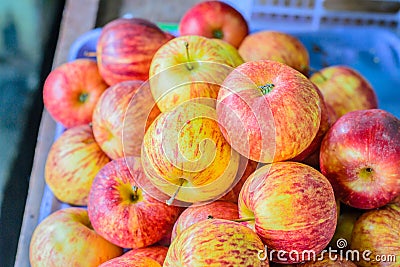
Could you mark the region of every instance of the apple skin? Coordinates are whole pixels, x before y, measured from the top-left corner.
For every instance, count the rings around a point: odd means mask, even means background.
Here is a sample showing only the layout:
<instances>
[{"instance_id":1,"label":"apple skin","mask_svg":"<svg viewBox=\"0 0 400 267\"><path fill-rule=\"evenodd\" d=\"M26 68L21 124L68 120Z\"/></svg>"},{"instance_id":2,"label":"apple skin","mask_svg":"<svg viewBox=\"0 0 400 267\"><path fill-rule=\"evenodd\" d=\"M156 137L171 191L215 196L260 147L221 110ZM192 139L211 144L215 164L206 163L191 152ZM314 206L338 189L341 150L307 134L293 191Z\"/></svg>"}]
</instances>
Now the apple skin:
<instances>
[{"instance_id":1,"label":"apple skin","mask_svg":"<svg viewBox=\"0 0 400 267\"><path fill-rule=\"evenodd\" d=\"M387 204L400 194L400 121L390 113L386 111L378 109L368 109L349 112L338 119L323 139L320 151L320 165L321 171L330 181L335 191L336 196L345 204L360 209L371 209L380 207Z\"/></svg>"},{"instance_id":2,"label":"apple skin","mask_svg":"<svg viewBox=\"0 0 400 267\"><path fill-rule=\"evenodd\" d=\"M216 38L221 39L229 43L236 48L240 45L243 39L248 35L249 29L247 22L239 11L228 4L220 1L204 1L194 5L184 14L179 23L179 33L181 36L188 35L198 35L210 38Z\"/></svg>"},{"instance_id":3,"label":"apple skin","mask_svg":"<svg viewBox=\"0 0 400 267\"><path fill-rule=\"evenodd\" d=\"M266 59L280 62L286 64L307 76L309 69L309 55L308 51L301 41L293 35L277 31L266 30L248 34L239 47L238 50L245 62L262 60Z\"/></svg>"},{"instance_id":4,"label":"apple skin","mask_svg":"<svg viewBox=\"0 0 400 267\"><path fill-rule=\"evenodd\" d=\"M317 254L322 251L334 235L337 222L337 207L333 190L328 180L319 172L311 167L301 163L287 161L265 165L254 172L247 180L243 186L240 194L238 206L240 218L249 218L244 223L258 234L269 249L277 251L282 250L288 252L295 250L300 254L298 258L292 259L286 254L287 261L281 262L274 253L271 261L285 263L296 263L304 261L302 251L307 250L313 250Z\"/></svg>"},{"instance_id":5,"label":"apple skin","mask_svg":"<svg viewBox=\"0 0 400 267\"><path fill-rule=\"evenodd\" d=\"M97 175L94 181L89 195L88 208L88 213L94 229L107 240L121 247L128 248L140 248L152 245L161 239L168 229L173 226L181 211L181 207L169 206L151 197L140 188L137 188L137 184L136 180L143 179L144 174L139 157L130 157L129 159L121 158L112 161L103 167ZM130 165L128 168L128 161Z\"/></svg>"},{"instance_id":6,"label":"apple skin","mask_svg":"<svg viewBox=\"0 0 400 267\"><path fill-rule=\"evenodd\" d=\"M168 249L167 247L161 246L152 246L148 247L135 249L130 250L126 252L121 256L113 259L100 265L100 267L106 267L125 266L127 267L136 266L140 267L147 266L161 267L165 259ZM152 261L148 260L151 259Z\"/></svg>"},{"instance_id":7,"label":"apple skin","mask_svg":"<svg viewBox=\"0 0 400 267\"><path fill-rule=\"evenodd\" d=\"M227 51L227 54L229 54L232 60L232 62L228 64L231 66L238 66L244 63L244 61L243 59L236 48L229 43L221 39L219 39L213 38L212 40L218 44L223 47L223 49Z\"/></svg>"},{"instance_id":8,"label":"apple skin","mask_svg":"<svg viewBox=\"0 0 400 267\"><path fill-rule=\"evenodd\" d=\"M145 86L142 81L134 80L117 83L110 87L103 93L95 107L93 114L92 126L94 135L97 142L105 153L112 159L131 156L140 156L140 152L146 126L147 126L159 115L160 111L157 107L152 97L148 86Z\"/></svg>"},{"instance_id":9,"label":"apple skin","mask_svg":"<svg viewBox=\"0 0 400 267\"><path fill-rule=\"evenodd\" d=\"M318 86L324 97L326 104L331 107L334 113L332 119L336 118L336 120L332 120L332 123L345 114L351 111L367 109L378 109L378 100L374 89L372 86L364 76L356 70L348 66L342 65L336 65L324 68L310 76L310 80ZM352 98L352 102L348 100Z\"/></svg>"},{"instance_id":10,"label":"apple skin","mask_svg":"<svg viewBox=\"0 0 400 267\"><path fill-rule=\"evenodd\" d=\"M400 258L399 254L400 248L400 223L399 225L400 217L400 208L393 205L384 206L386 207L365 212L357 220L354 225L351 242L351 250L365 251L368 250L372 252L369 256L370 261L367 261L360 255L360 261L356 262L358 266L362 267L379 266L396 267L400 265ZM396 255L396 261L391 261L383 262L376 258L377 255L383 256Z\"/></svg>"},{"instance_id":11,"label":"apple skin","mask_svg":"<svg viewBox=\"0 0 400 267\"><path fill-rule=\"evenodd\" d=\"M148 257L134 257L136 258L127 257L123 254L122 256L112 259L98 266L101 267L145 267L143 266L150 267L163 267L158 262Z\"/></svg>"},{"instance_id":12,"label":"apple skin","mask_svg":"<svg viewBox=\"0 0 400 267\"><path fill-rule=\"evenodd\" d=\"M214 107L191 101L181 104L174 109L160 114L150 126L145 134L141 156L144 170L148 178L155 187L170 197L179 190L175 197L175 205L187 206L192 203L212 201L222 196L234 186L240 159L239 154L230 147L219 128Z\"/></svg>"},{"instance_id":13,"label":"apple skin","mask_svg":"<svg viewBox=\"0 0 400 267\"><path fill-rule=\"evenodd\" d=\"M103 28L99 37L96 49L97 55L97 61L100 73L104 80L111 86L119 82L129 80L139 80L146 81L149 76L149 70L151 61L156 51L165 43L175 37L166 33L153 23L145 19L135 18L117 18L106 24Z\"/></svg>"},{"instance_id":14,"label":"apple skin","mask_svg":"<svg viewBox=\"0 0 400 267\"><path fill-rule=\"evenodd\" d=\"M243 63L226 77L219 91L216 108L219 122L225 137L233 148L245 157L257 162L268 163L292 159L298 155L310 145L318 132L321 119L320 97L313 85L304 75L292 68L282 63L268 60L262 60Z\"/></svg>"},{"instance_id":15,"label":"apple skin","mask_svg":"<svg viewBox=\"0 0 400 267\"><path fill-rule=\"evenodd\" d=\"M123 249L109 242L94 231L89 220L86 209L75 207L71 207L55 211L42 221L34 230L30 243L29 258L32 267L78 266L87 267L91 266L96 267L103 262L122 255Z\"/></svg>"},{"instance_id":16,"label":"apple skin","mask_svg":"<svg viewBox=\"0 0 400 267\"><path fill-rule=\"evenodd\" d=\"M226 49L224 45L214 39L209 39L205 37L189 35L175 38L163 45L155 54L151 63L149 72L150 78L149 82L152 94L160 110L163 112L170 110L189 100L197 98L208 98L212 100L216 99L221 85L226 76L240 63L235 59L237 56L237 50Z\"/></svg>"},{"instance_id":17,"label":"apple skin","mask_svg":"<svg viewBox=\"0 0 400 267\"><path fill-rule=\"evenodd\" d=\"M223 201L215 201L210 203L203 205L196 206L196 205L186 208L179 217L175 223L174 226L171 237L171 242L183 231L190 226L199 221L208 219L213 218L232 220L239 218L238 207L237 205L231 202Z\"/></svg>"},{"instance_id":18,"label":"apple skin","mask_svg":"<svg viewBox=\"0 0 400 267\"><path fill-rule=\"evenodd\" d=\"M324 98L318 87L314 85L315 88L319 95L320 99L321 119L318 132L309 146L303 151L298 155L291 160L301 162L311 165L312 167L319 168L319 152L320 148L323 138L331 126L331 123L327 106L326 106Z\"/></svg>"},{"instance_id":19,"label":"apple skin","mask_svg":"<svg viewBox=\"0 0 400 267\"><path fill-rule=\"evenodd\" d=\"M199 266L252 266L256 267L269 266L268 259L261 261L258 257L258 252L265 249L261 240L254 231L239 223L222 219L209 219L200 221L192 225L180 233L174 240L170 246L163 267L170 267Z\"/></svg>"},{"instance_id":20,"label":"apple skin","mask_svg":"<svg viewBox=\"0 0 400 267\"><path fill-rule=\"evenodd\" d=\"M92 129L89 125L82 125L70 128L63 132L59 138L52 145L48 154L45 165L45 181L57 199L63 202L74 205L82 206L87 205L88 198L92 183L95 177L102 167L107 164L110 160L106 154L101 149L95 140Z\"/></svg>"},{"instance_id":21,"label":"apple skin","mask_svg":"<svg viewBox=\"0 0 400 267\"><path fill-rule=\"evenodd\" d=\"M71 62L65 63L57 67L50 72L45 81L43 89L43 97L44 105L47 110L54 119L56 121L67 128L90 123L92 119L93 110L97 102L101 95L108 87L99 72L96 62L88 59L77 59Z\"/></svg>"}]
</instances>

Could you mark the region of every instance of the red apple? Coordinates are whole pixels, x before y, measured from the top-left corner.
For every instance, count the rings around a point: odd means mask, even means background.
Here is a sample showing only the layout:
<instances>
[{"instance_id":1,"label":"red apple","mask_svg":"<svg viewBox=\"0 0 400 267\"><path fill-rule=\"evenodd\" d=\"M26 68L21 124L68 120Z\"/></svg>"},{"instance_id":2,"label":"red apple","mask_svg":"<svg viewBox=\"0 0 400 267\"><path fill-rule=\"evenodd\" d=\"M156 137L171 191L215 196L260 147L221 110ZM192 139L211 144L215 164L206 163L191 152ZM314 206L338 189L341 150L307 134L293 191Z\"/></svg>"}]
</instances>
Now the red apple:
<instances>
[{"instance_id":1,"label":"red apple","mask_svg":"<svg viewBox=\"0 0 400 267\"><path fill-rule=\"evenodd\" d=\"M162 266L166 256L168 248L163 246L150 246L148 247L133 249L128 251L119 257L105 263L100 267L104 267L108 266L111 267L120 266L124 266L128 267L135 266L141 267L146 266ZM159 265L156 264L148 260L148 262L141 262L143 258L148 258L156 261ZM143 265L138 265L140 263Z\"/></svg>"},{"instance_id":2,"label":"red apple","mask_svg":"<svg viewBox=\"0 0 400 267\"><path fill-rule=\"evenodd\" d=\"M97 45L97 60L101 76L110 86L122 81L131 80L141 80L146 81L149 76L149 70L151 61L156 51L165 43L170 40L173 36L164 32L157 26L151 22L145 19L135 18L117 18L106 24L101 31Z\"/></svg>"},{"instance_id":3,"label":"red apple","mask_svg":"<svg viewBox=\"0 0 400 267\"><path fill-rule=\"evenodd\" d=\"M331 126L328 108L327 107L323 96L318 87L314 85L315 88L320 98L321 118L319 129L316 135L311 143L305 150L291 160L302 162L311 165L312 167L319 168L319 152L320 148L323 138Z\"/></svg>"},{"instance_id":4,"label":"red apple","mask_svg":"<svg viewBox=\"0 0 400 267\"><path fill-rule=\"evenodd\" d=\"M309 65L309 54L307 49L299 39L292 35L287 33L277 31L265 30L263 31L259 31L248 35L241 44L238 49L239 53L246 62L251 61L265 60L266 59L280 62L288 65L306 75L308 75Z\"/></svg>"},{"instance_id":5,"label":"red apple","mask_svg":"<svg viewBox=\"0 0 400 267\"><path fill-rule=\"evenodd\" d=\"M188 101L169 111L161 113L151 125L145 134L141 156L144 170L151 183L162 192L166 194L166 198L159 199L170 203L175 200L174 204L185 206L198 202L209 202L219 198L232 188L237 181L235 176L238 171L240 157L238 153L232 149L225 139L218 125L215 108L192 101Z\"/></svg>"},{"instance_id":6,"label":"red apple","mask_svg":"<svg viewBox=\"0 0 400 267\"><path fill-rule=\"evenodd\" d=\"M158 262L148 257L135 257L133 258L122 255L122 256L112 259L98 266L101 267L163 267Z\"/></svg>"},{"instance_id":7,"label":"red apple","mask_svg":"<svg viewBox=\"0 0 400 267\"><path fill-rule=\"evenodd\" d=\"M329 244L331 248L336 249L340 249L345 251L349 249L352 235L353 228L356 221L361 215L363 211L356 209L347 209L343 211L339 214L337 226L333 237ZM340 240L346 240L344 241L347 242L342 244Z\"/></svg>"},{"instance_id":8,"label":"red apple","mask_svg":"<svg viewBox=\"0 0 400 267\"><path fill-rule=\"evenodd\" d=\"M150 77L149 83L152 94L158 106L162 112L170 110L184 102L197 98L207 98L213 100L217 98L219 89L224 79L237 65L243 62L237 58L237 49L227 49L219 41L200 36L189 35L175 38L166 43L157 51L152 60L149 73Z\"/></svg>"},{"instance_id":9,"label":"red apple","mask_svg":"<svg viewBox=\"0 0 400 267\"><path fill-rule=\"evenodd\" d=\"M74 205L87 205L88 198L92 183L95 177L102 167L107 164L110 160L106 154L104 153L95 140L91 127L88 125L74 126L62 133L52 146L49 151L45 165L45 181L57 199L64 202Z\"/></svg>"},{"instance_id":10,"label":"red apple","mask_svg":"<svg viewBox=\"0 0 400 267\"><path fill-rule=\"evenodd\" d=\"M260 255L264 250L264 246L261 240L255 232L239 223L222 219L210 219L200 221L192 225L177 236L170 246L163 267L192 266L255 266L253 267L269 266L268 259L264 260L260 260Z\"/></svg>"},{"instance_id":11,"label":"red apple","mask_svg":"<svg viewBox=\"0 0 400 267\"><path fill-rule=\"evenodd\" d=\"M393 205L389 205L379 209L368 211L361 215L359 219L355 222L352 234L351 245L351 250L356 250L360 252L360 259L356 264L361 267L380 266L396 267L400 266L400 237L400 208L396 207Z\"/></svg>"},{"instance_id":12,"label":"red apple","mask_svg":"<svg viewBox=\"0 0 400 267\"><path fill-rule=\"evenodd\" d=\"M140 158L120 158L112 161L103 167L96 176L89 194L88 209L88 213L94 229L107 240L119 246L126 248L142 248L153 244L160 240L166 232L175 222L180 212L180 207L169 206L151 197L137 186L137 180L143 179L144 173L141 165Z\"/></svg>"},{"instance_id":13,"label":"red apple","mask_svg":"<svg viewBox=\"0 0 400 267\"><path fill-rule=\"evenodd\" d=\"M400 194L400 121L390 113L386 111L378 109L371 109L369 110L361 110L350 112L342 116L330 129L323 140L320 151L320 165L321 171L330 181L335 191L337 197L346 204L353 207L363 209L371 209L380 207L387 204Z\"/></svg>"},{"instance_id":14,"label":"red apple","mask_svg":"<svg viewBox=\"0 0 400 267\"><path fill-rule=\"evenodd\" d=\"M287 161L266 165L260 168L249 177L243 186L239 198L239 214L243 221L259 235L268 248L268 258L273 261L285 263L296 263L308 260L307 255L304 251L313 251L317 254L323 250L334 235L337 222L337 208L333 190L328 180L319 172L311 167L301 163ZM292 255L290 251L296 251L298 255Z\"/></svg>"},{"instance_id":15,"label":"red apple","mask_svg":"<svg viewBox=\"0 0 400 267\"><path fill-rule=\"evenodd\" d=\"M237 48L245 37L247 36L249 31L247 22L239 11L228 4L220 1L203 1L192 6L183 16L179 23L179 33L181 36L186 35L198 35L210 38L217 38L225 41Z\"/></svg>"},{"instance_id":16,"label":"red apple","mask_svg":"<svg viewBox=\"0 0 400 267\"><path fill-rule=\"evenodd\" d=\"M29 253L30 263L32 267L46 267L67 266L96 267L102 263L119 256L123 253L122 249L106 240L94 231L89 220L86 209L82 208L72 207L55 211L42 221L34 230L30 243L30 249Z\"/></svg>"},{"instance_id":17,"label":"red apple","mask_svg":"<svg viewBox=\"0 0 400 267\"><path fill-rule=\"evenodd\" d=\"M321 101L317 91L312 84L304 75L292 68L282 63L268 60L245 62L229 74L224 81L219 92L216 107L219 122L225 137L232 147L242 155L254 161L266 163L288 160L297 156L309 146L318 132L321 119Z\"/></svg>"},{"instance_id":18,"label":"red apple","mask_svg":"<svg viewBox=\"0 0 400 267\"><path fill-rule=\"evenodd\" d=\"M212 218L224 219L231 220L238 219L239 216L238 211L238 206L232 202L220 201L216 201L203 205L196 206L196 205L186 208L179 217L177 221L175 222L171 237L171 241L184 230L195 223L204 220Z\"/></svg>"},{"instance_id":19,"label":"red apple","mask_svg":"<svg viewBox=\"0 0 400 267\"><path fill-rule=\"evenodd\" d=\"M140 152L146 126L157 117L160 112L155 103L150 92L149 87L145 85L142 81L124 81L111 86L101 97L98 102L93 113L92 127L95 138L97 142L105 153L112 159L128 156L140 156Z\"/></svg>"},{"instance_id":20,"label":"red apple","mask_svg":"<svg viewBox=\"0 0 400 267\"><path fill-rule=\"evenodd\" d=\"M100 75L96 62L88 59L78 59L71 62L65 63L52 70L46 79L43 89L43 99L45 108L55 120L67 128L90 123L92 119L93 110L102 93L106 90L108 86L104 81Z\"/></svg>"},{"instance_id":21,"label":"red apple","mask_svg":"<svg viewBox=\"0 0 400 267\"><path fill-rule=\"evenodd\" d=\"M326 104L334 111L334 115L331 117L336 119L351 111L367 109L374 109L378 108L378 100L374 89L372 86L364 76L356 70L348 66L340 65L335 65L324 68L310 76L310 80L318 86L324 97ZM333 124L336 120L332 120Z\"/></svg>"}]
</instances>

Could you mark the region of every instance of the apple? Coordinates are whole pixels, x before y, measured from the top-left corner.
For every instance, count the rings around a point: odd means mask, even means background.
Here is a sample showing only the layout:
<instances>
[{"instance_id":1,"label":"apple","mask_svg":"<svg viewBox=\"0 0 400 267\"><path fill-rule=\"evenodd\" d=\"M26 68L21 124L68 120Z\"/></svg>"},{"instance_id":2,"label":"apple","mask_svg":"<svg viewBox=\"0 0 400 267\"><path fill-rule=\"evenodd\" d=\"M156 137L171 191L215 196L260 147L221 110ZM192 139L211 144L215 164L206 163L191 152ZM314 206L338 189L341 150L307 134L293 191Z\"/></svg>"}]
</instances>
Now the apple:
<instances>
[{"instance_id":1,"label":"apple","mask_svg":"<svg viewBox=\"0 0 400 267\"><path fill-rule=\"evenodd\" d=\"M238 206L232 202L222 201L213 201L215 202L208 203L204 205L194 205L186 208L178 218L174 225L171 237L171 241L184 230L195 223L200 221L214 218L232 220L238 219L239 216L238 211Z\"/></svg>"},{"instance_id":2,"label":"apple","mask_svg":"<svg viewBox=\"0 0 400 267\"><path fill-rule=\"evenodd\" d=\"M230 56L232 60L231 64L230 62L229 65L232 66L238 66L244 63L244 61L243 59L236 48L234 46L227 42L221 39L215 39L211 39L218 44L223 47L223 49L227 51L227 52Z\"/></svg>"},{"instance_id":3,"label":"apple","mask_svg":"<svg viewBox=\"0 0 400 267\"><path fill-rule=\"evenodd\" d=\"M50 72L45 81L43 88L43 99L45 107L53 119L67 128L90 123L92 119L93 110L102 93L106 90L108 86L104 81L99 73L96 62L88 59L78 59L64 64L57 67Z\"/></svg>"},{"instance_id":4,"label":"apple","mask_svg":"<svg viewBox=\"0 0 400 267\"><path fill-rule=\"evenodd\" d=\"M149 82L152 94L160 110L163 112L170 110L186 101L197 98L205 98L216 99L221 85L226 76L230 73L237 64L242 63L237 58L236 50L227 49L219 42L205 37L188 35L175 38L169 41L160 48L155 54L151 63L149 72L150 78Z\"/></svg>"},{"instance_id":5,"label":"apple","mask_svg":"<svg viewBox=\"0 0 400 267\"><path fill-rule=\"evenodd\" d=\"M240 45L243 39L248 35L249 29L247 22L240 12L228 4L220 1L204 1L194 5L188 10L184 14L179 23L179 33L181 36L186 35L197 35L209 38L216 38L221 39L229 43L236 48Z\"/></svg>"},{"instance_id":6,"label":"apple","mask_svg":"<svg viewBox=\"0 0 400 267\"><path fill-rule=\"evenodd\" d=\"M140 156L140 152L145 130L147 124L151 123L160 112L155 103L150 92L149 87L145 85L143 81L133 80L118 83L110 87L103 93L95 107L93 114L92 124L94 136L97 142L104 152L112 159L128 156Z\"/></svg>"},{"instance_id":7,"label":"apple","mask_svg":"<svg viewBox=\"0 0 400 267\"><path fill-rule=\"evenodd\" d=\"M376 109L368 109L349 112L338 119L335 124L331 127L322 142L320 153L320 165L321 171L330 181L335 191L336 196L345 204L360 209L372 209L380 207L387 204L400 194L400 120L387 111Z\"/></svg>"},{"instance_id":8,"label":"apple","mask_svg":"<svg viewBox=\"0 0 400 267\"><path fill-rule=\"evenodd\" d=\"M148 257L143 257L135 258L127 257L123 254L122 256L112 259L98 266L101 267L163 267L158 262Z\"/></svg>"},{"instance_id":9,"label":"apple","mask_svg":"<svg viewBox=\"0 0 400 267\"><path fill-rule=\"evenodd\" d=\"M170 204L175 200L174 205L186 206L192 203L212 201L222 196L234 186L240 158L238 153L232 149L223 136L218 125L215 109L204 103L188 101L167 112L162 112L150 126L145 134L143 143L141 156L144 170L148 178L155 187L166 194L167 198L160 199Z\"/></svg>"},{"instance_id":10,"label":"apple","mask_svg":"<svg viewBox=\"0 0 400 267\"><path fill-rule=\"evenodd\" d=\"M89 194L88 207L88 213L94 229L104 238L117 245L124 248L140 248L149 246L159 241L169 228L172 227L181 211L179 207L173 206L169 206L153 198L137 186L137 180L143 179L144 174L141 163L140 158L136 157L132 157L128 159L122 158L113 160L103 167L96 176Z\"/></svg>"},{"instance_id":11,"label":"apple","mask_svg":"<svg viewBox=\"0 0 400 267\"><path fill-rule=\"evenodd\" d=\"M344 267L357 267L357 265L355 264L350 260L345 257L345 255L341 255L337 253L329 252L324 252L324 254L317 255L315 261L310 261L300 264L295 265L298 267L335 267L339 266Z\"/></svg>"},{"instance_id":12,"label":"apple","mask_svg":"<svg viewBox=\"0 0 400 267\"><path fill-rule=\"evenodd\" d=\"M311 165L312 167L319 168L319 152L320 148L323 138L331 126L328 108L327 107L323 96L318 87L314 85L315 88L320 98L321 118L319 129L316 135L310 145L298 155L291 160L305 163Z\"/></svg>"},{"instance_id":13,"label":"apple","mask_svg":"<svg viewBox=\"0 0 400 267\"><path fill-rule=\"evenodd\" d=\"M170 267L199 266L252 266L256 267L269 266L268 259L262 260L259 259L260 255L264 250L264 246L261 240L254 231L239 223L228 220L220 219L210 219L200 221L192 225L180 233L174 240L169 248L163 267Z\"/></svg>"},{"instance_id":14,"label":"apple","mask_svg":"<svg viewBox=\"0 0 400 267\"><path fill-rule=\"evenodd\" d=\"M308 75L309 67L309 55L308 51L301 41L293 35L279 31L267 30L255 32L246 36L238 49L239 53L246 62L253 61L264 60L266 59L280 62L286 64L304 74L304 75Z\"/></svg>"},{"instance_id":15,"label":"apple","mask_svg":"<svg viewBox=\"0 0 400 267\"><path fill-rule=\"evenodd\" d=\"M360 251L361 255L357 265L361 267L374 266L382 266L395 267L400 266L400 257L399 253L400 249L400 223L400 209L395 207L394 205L389 205L382 208L369 211L362 214L354 224L350 249Z\"/></svg>"},{"instance_id":16,"label":"apple","mask_svg":"<svg viewBox=\"0 0 400 267\"><path fill-rule=\"evenodd\" d=\"M100 73L103 78L110 86L122 81L131 80L139 80L146 81L149 76L149 69L151 61L156 51L166 42L174 37L166 33L153 23L145 19L135 18L118 18L109 22L103 27L99 37L96 49L96 53L97 61Z\"/></svg>"},{"instance_id":17,"label":"apple","mask_svg":"<svg viewBox=\"0 0 400 267\"><path fill-rule=\"evenodd\" d=\"M254 172L247 180L243 186L239 196L239 216L245 224L259 235L269 250L268 256L273 262L290 263L296 263L309 260L303 252L312 250L317 254L322 251L333 237L337 223L337 207L333 190L328 180L319 172L313 168L301 163L287 161L265 165ZM295 257L290 257L292 249L299 254Z\"/></svg>"},{"instance_id":18,"label":"apple","mask_svg":"<svg viewBox=\"0 0 400 267\"><path fill-rule=\"evenodd\" d=\"M32 267L78 266L87 267L91 266L96 267L102 263L119 256L123 253L122 249L106 240L94 231L89 220L86 209L77 207L68 207L54 212L44 219L35 229L30 242L29 259Z\"/></svg>"},{"instance_id":19,"label":"apple","mask_svg":"<svg viewBox=\"0 0 400 267\"><path fill-rule=\"evenodd\" d=\"M55 141L51 147L46 160L44 176L46 183L57 199L63 202L74 205L82 206L87 205L88 198L92 183L95 177L102 167L106 165L110 160L106 154L104 153L95 140L92 129L89 125L80 125L68 129L60 135L60 137Z\"/></svg>"},{"instance_id":20,"label":"apple","mask_svg":"<svg viewBox=\"0 0 400 267\"><path fill-rule=\"evenodd\" d=\"M326 104L332 108L334 112L334 117L338 118L351 111L367 109L374 109L378 108L378 100L374 88L363 75L353 68L345 65L334 65L322 69L310 76L310 80L318 86L322 93L326 102ZM334 123L336 119L331 122Z\"/></svg>"},{"instance_id":21,"label":"apple","mask_svg":"<svg viewBox=\"0 0 400 267\"><path fill-rule=\"evenodd\" d=\"M102 267L129 266L136 266L141 267L146 266L153 266L155 267L162 266L166 256L168 248L163 246L149 246L149 247L134 249L127 251L123 255L106 262L99 266Z\"/></svg>"},{"instance_id":22,"label":"apple","mask_svg":"<svg viewBox=\"0 0 400 267\"><path fill-rule=\"evenodd\" d=\"M223 134L231 146L242 155L254 161L266 163L289 160L297 156L309 146L315 137L319 129L321 118L321 101L317 91L312 84L304 75L285 64L269 60L261 60L243 63L229 74L224 81L219 92L216 107L218 118Z\"/></svg>"}]
</instances>

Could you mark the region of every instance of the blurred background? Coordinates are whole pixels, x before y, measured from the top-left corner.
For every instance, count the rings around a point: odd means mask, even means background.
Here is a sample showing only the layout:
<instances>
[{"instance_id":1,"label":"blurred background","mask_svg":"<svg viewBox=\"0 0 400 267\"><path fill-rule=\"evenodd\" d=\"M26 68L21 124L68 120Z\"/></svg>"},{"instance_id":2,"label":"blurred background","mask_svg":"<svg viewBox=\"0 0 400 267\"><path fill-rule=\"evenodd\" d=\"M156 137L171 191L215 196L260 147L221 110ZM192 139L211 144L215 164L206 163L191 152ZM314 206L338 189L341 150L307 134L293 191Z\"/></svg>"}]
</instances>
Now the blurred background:
<instances>
[{"instance_id":1,"label":"blurred background","mask_svg":"<svg viewBox=\"0 0 400 267\"><path fill-rule=\"evenodd\" d=\"M43 107L42 96L42 87L45 79L51 70L65 4L69 0L0 0L0 211L0 266L13 266L16 253L29 182ZM373 1L369 0L302 0L230 0L226 1L239 9L250 23L251 29L266 28L300 30L315 30L324 25L344 25L375 26L387 28L399 33L400 7L400 0ZM101 0L86 0L81 2L95 2L99 5L96 24L99 28L114 18L127 14L148 19L154 22L159 22L177 24L185 11L201 0L115 0L111 1ZM85 19L84 14L77 14L76 24Z\"/></svg>"}]
</instances>

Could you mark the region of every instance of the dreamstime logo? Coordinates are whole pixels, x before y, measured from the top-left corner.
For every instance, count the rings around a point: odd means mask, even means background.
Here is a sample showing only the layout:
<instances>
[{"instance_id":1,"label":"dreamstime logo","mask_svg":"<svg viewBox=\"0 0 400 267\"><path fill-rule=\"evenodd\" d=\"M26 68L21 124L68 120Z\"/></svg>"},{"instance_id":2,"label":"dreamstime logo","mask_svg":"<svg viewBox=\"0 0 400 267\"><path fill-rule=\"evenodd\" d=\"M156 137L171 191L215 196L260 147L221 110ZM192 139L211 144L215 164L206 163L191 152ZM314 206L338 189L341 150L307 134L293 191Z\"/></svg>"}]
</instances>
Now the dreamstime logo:
<instances>
[{"instance_id":1,"label":"dreamstime logo","mask_svg":"<svg viewBox=\"0 0 400 267\"><path fill-rule=\"evenodd\" d=\"M380 262L396 262L396 255L376 255L372 257L372 251L368 250L361 251L348 249L349 250L344 250L348 245L347 240L343 238L339 238L336 243L337 249L333 249L330 247L327 249L323 250L319 253L317 253L313 250L304 250L300 252L295 250L290 251L278 250L269 250L266 244L264 250L259 250L257 255L260 261L264 261L267 259L270 261L277 260L280 262L290 262L317 261L321 261L327 258L333 261L342 260L349 260L353 262L358 262L361 260L369 262L371 261Z\"/></svg>"}]
</instances>

